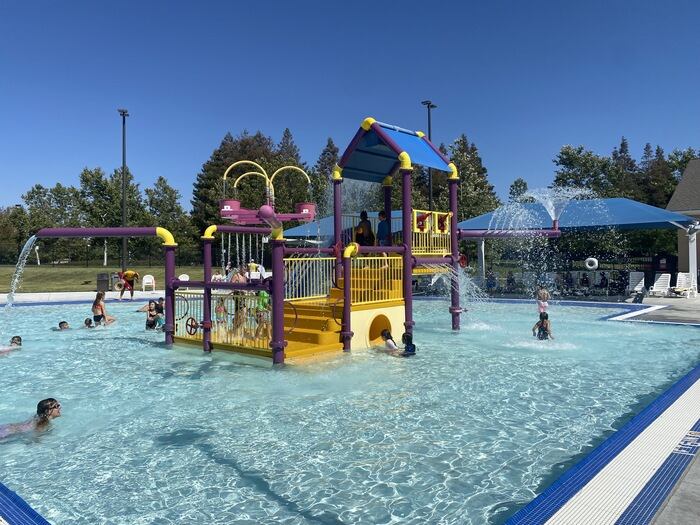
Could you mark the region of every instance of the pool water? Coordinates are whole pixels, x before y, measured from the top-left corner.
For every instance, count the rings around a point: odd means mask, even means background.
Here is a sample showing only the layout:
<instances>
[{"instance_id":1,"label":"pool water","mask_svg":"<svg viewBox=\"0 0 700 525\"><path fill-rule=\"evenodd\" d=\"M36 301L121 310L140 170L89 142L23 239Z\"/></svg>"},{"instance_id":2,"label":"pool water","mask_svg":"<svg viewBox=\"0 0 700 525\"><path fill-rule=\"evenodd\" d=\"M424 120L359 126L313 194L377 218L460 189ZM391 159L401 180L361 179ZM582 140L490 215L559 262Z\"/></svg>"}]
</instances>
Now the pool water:
<instances>
[{"instance_id":1,"label":"pool water","mask_svg":"<svg viewBox=\"0 0 700 525\"><path fill-rule=\"evenodd\" d=\"M24 348L0 359L0 424L27 419L40 399L54 396L63 404L63 414L47 433L0 441L0 479L54 524L283 523L288 524L373 523L498 523L535 496L552 477L554 466L568 463L601 440L659 392L700 362L700 333L691 327L601 321L611 309L551 306L550 312L555 341L538 341L530 334L537 317L536 305L483 304L463 317L463 331L452 333L445 301L420 301L415 305L417 357L402 359L374 351L348 353L326 361L277 369L247 364L225 354L204 355L196 348L165 349L161 334L144 331L145 314L134 312L135 304L107 304L119 322L107 328L51 331L60 319L79 327L89 314L89 305L18 307L0 312L0 341L22 334Z\"/></svg>"}]
</instances>

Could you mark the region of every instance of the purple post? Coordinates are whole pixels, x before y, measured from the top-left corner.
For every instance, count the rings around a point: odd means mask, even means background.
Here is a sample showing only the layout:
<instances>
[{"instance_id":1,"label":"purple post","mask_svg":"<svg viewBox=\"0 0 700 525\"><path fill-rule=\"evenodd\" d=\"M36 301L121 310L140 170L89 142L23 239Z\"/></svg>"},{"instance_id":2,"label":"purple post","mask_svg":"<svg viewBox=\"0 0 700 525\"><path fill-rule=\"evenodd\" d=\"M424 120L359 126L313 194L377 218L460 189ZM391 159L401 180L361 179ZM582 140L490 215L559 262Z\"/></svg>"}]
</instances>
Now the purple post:
<instances>
[{"instance_id":1,"label":"purple post","mask_svg":"<svg viewBox=\"0 0 700 525\"><path fill-rule=\"evenodd\" d=\"M335 275L336 283L340 280L341 274L341 262L343 246L342 239L342 196L341 192L342 188L342 178L333 178L334 220L334 244L336 251L336 260Z\"/></svg>"},{"instance_id":2,"label":"purple post","mask_svg":"<svg viewBox=\"0 0 700 525\"><path fill-rule=\"evenodd\" d=\"M383 183L384 203L384 210L389 229L388 232L390 242L391 242L392 236L391 224L392 224L391 218L392 206L391 198L392 192L392 186L391 177L386 177Z\"/></svg>"},{"instance_id":3,"label":"purple post","mask_svg":"<svg viewBox=\"0 0 700 525\"><path fill-rule=\"evenodd\" d=\"M449 309L452 317L452 330L460 330L460 314L462 310L459 303L459 281L457 277L460 270L458 263L459 257L458 234L458 209L457 186L460 180L456 178L448 178L450 209L452 215L450 219L450 234L452 261L453 270L451 280L451 305Z\"/></svg>"},{"instance_id":4,"label":"purple post","mask_svg":"<svg viewBox=\"0 0 700 525\"><path fill-rule=\"evenodd\" d=\"M175 299L174 290L172 284L175 278L175 246L168 246L164 246L165 264L165 324L164 328L165 332L165 342L167 346L171 346L174 342L175 324Z\"/></svg>"},{"instance_id":5,"label":"purple post","mask_svg":"<svg viewBox=\"0 0 700 525\"><path fill-rule=\"evenodd\" d=\"M272 284L271 289L272 311L272 339L270 346L272 350L273 360L273 364L284 364L284 349L287 343L284 339L284 277L285 275L283 257L284 258L284 240L272 240Z\"/></svg>"},{"instance_id":6,"label":"purple post","mask_svg":"<svg viewBox=\"0 0 700 525\"><path fill-rule=\"evenodd\" d=\"M344 257L343 262L343 298L344 302L343 307L343 312L341 336L343 343L343 349L346 353L351 350L351 341L354 334L351 329L351 316L352 308L351 285L351 261L349 257Z\"/></svg>"},{"instance_id":7,"label":"purple post","mask_svg":"<svg viewBox=\"0 0 700 525\"><path fill-rule=\"evenodd\" d=\"M411 197L412 183L411 179L412 169L401 169L400 172L402 176L402 221L404 252L403 255L403 291L405 306L405 319L404 324L407 333L412 334L414 323L412 316L412 271L413 267L412 260L412 206Z\"/></svg>"},{"instance_id":8,"label":"purple post","mask_svg":"<svg viewBox=\"0 0 700 525\"><path fill-rule=\"evenodd\" d=\"M212 324L211 319L211 301L212 289L210 284L212 275L212 239L208 238L204 238L204 280L203 305L203 320L202 324L203 332L203 351L207 352L211 352L211 328Z\"/></svg>"}]
</instances>

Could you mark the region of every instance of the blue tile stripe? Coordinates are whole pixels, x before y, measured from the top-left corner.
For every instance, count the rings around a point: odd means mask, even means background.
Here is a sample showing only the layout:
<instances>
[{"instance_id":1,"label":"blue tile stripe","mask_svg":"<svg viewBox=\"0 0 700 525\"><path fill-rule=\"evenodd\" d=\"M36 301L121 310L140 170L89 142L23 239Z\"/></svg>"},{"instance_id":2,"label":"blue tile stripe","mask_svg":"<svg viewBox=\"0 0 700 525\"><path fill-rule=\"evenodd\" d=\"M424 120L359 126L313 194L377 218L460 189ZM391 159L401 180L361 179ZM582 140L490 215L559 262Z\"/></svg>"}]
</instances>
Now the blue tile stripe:
<instances>
[{"instance_id":1,"label":"blue tile stripe","mask_svg":"<svg viewBox=\"0 0 700 525\"><path fill-rule=\"evenodd\" d=\"M7 488L4 484L0 483L0 516L10 525L52 525L34 510L14 492Z\"/></svg>"},{"instance_id":2,"label":"blue tile stripe","mask_svg":"<svg viewBox=\"0 0 700 525\"><path fill-rule=\"evenodd\" d=\"M637 525L650 523L656 513L697 453L700 448L700 418L693 427L664 462L616 522L616 525Z\"/></svg>"},{"instance_id":3,"label":"blue tile stripe","mask_svg":"<svg viewBox=\"0 0 700 525\"><path fill-rule=\"evenodd\" d=\"M549 487L527 505L517 512L507 521L505 525L533 525L545 523L646 428L669 407L691 386L700 379L700 364L679 380L619 430L602 443L580 462L568 470Z\"/></svg>"}]
</instances>

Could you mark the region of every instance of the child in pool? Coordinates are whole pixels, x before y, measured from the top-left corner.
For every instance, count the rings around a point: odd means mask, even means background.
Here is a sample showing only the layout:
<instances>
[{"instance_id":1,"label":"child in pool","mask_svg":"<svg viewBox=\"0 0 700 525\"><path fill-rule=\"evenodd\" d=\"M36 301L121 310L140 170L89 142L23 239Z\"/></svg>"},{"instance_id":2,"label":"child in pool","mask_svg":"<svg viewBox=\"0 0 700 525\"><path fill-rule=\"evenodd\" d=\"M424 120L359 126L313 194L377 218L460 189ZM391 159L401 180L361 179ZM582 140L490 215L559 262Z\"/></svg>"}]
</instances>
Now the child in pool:
<instances>
[{"instance_id":1,"label":"child in pool","mask_svg":"<svg viewBox=\"0 0 700 525\"><path fill-rule=\"evenodd\" d=\"M6 354L16 349L21 348L22 344L22 340L21 336L17 335L12 337L8 346L6 347L0 347L0 355Z\"/></svg>"},{"instance_id":2,"label":"child in pool","mask_svg":"<svg viewBox=\"0 0 700 525\"><path fill-rule=\"evenodd\" d=\"M8 437L33 430L36 431L43 431L47 429L51 420L61 416L61 405L55 398L48 398L41 401L37 404L37 408L36 415L31 419L22 423L9 424L0 426L0 439Z\"/></svg>"},{"instance_id":3,"label":"child in pool","mask_svg":"<svg viewBox=\"0 0 700 525\"><path fill-rule=\"evenodd\" d=\"M550 299L550 295L548 291L544 285L540 285L537 292L536 296L538 308L538 313L543 313L547 311L548 305L548 300Z\"/></svg>"},{"instance_id":4,"label":"child in pool","mask_svg":"<svg viewBox=\"0 0 700 525\"><path fill-rule=\"evenodd\" d=\"M536 336L538 340L554 339L551 328L551 323L548 318L548 314L545 312L541 312L539 317L539 321L533 326L532 330L533 336Z\"/></svg>"}]
</instances>

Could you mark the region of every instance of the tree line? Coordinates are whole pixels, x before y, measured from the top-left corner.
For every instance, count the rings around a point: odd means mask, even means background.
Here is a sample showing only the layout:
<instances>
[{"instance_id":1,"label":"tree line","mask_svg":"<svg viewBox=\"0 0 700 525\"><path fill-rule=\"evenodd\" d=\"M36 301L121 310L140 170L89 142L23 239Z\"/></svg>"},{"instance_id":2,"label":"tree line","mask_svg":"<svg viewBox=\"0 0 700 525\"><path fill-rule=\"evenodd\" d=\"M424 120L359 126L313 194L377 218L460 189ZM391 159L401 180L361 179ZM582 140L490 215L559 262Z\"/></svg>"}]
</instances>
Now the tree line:
<instances>
[{"instance_id":1,"label":"tree line","mask_svg":"<svg viewBox=\"0 0 700 525\"><path fill-rule=\"evenodd\" d=\"M163 177L159 177L151 187L141 188L127 168L127 224L165 227L177 235L179 261L184 264L201 262L199 236L207 226L219 222L219 199L236 197L246 209L258 207L266 200L265 185L260 177L244 177L234 189L234 181L245 172L256 170L250 166L239 166L223 181L223 174L227 167L238 160L252 160L263 166L269 175L284 166L297 165L309 174L311 185L301 175L292 171L281 172L275 180L275 206L279 212L291 212L295 203L309 201L317 203L319 217L332 214L332 171L339 158L339 149L329 137L316 162L310 166L303 160L290 130L285 128L279 143L261 132L251 133L244 131L237 136L227 133L195 176L189 213L180 204L181 194ZM37 183L21 196L23 204L0 209L0 264L11 264L15 262L25 240L39 229L46 227L105 227L121 225L121 169L116 169L108 176L100 167L84 168L77 187L58 184L50 188ZM563 146L554 160L556 171L554 186L587 187L604 197L623 196L664 208L687 162L698 153L691 148L674 150L667 156L660 147L647 144L639 162L632 158L625 138L609 156L600 156L581 146ZM460 221L494 210L501 204L488 178L488 171L475 144L463 134L447 145L438 146L458 168L460 175L458 195ZM87 264L102 260L105 249L112 264L119 260L120 241L116 239L46 239L41 241L41 252L46 263L68 261ZM345 180L342 186L344 212L381 209L383 205L382 185ZM160 242L156 239L132 239L129 243L129 260L140 263L160 261ZM413 174L413 202L416 209L427 209L429 197L428 171L417 166ZM435 209L449 210L447 174L433 170L433 197ZM525 181L517 178L510 187L509 197L514 200L528 189ZM401 180L394 180L393 206L400 210Z\"/></svg>"}]
</instances>

